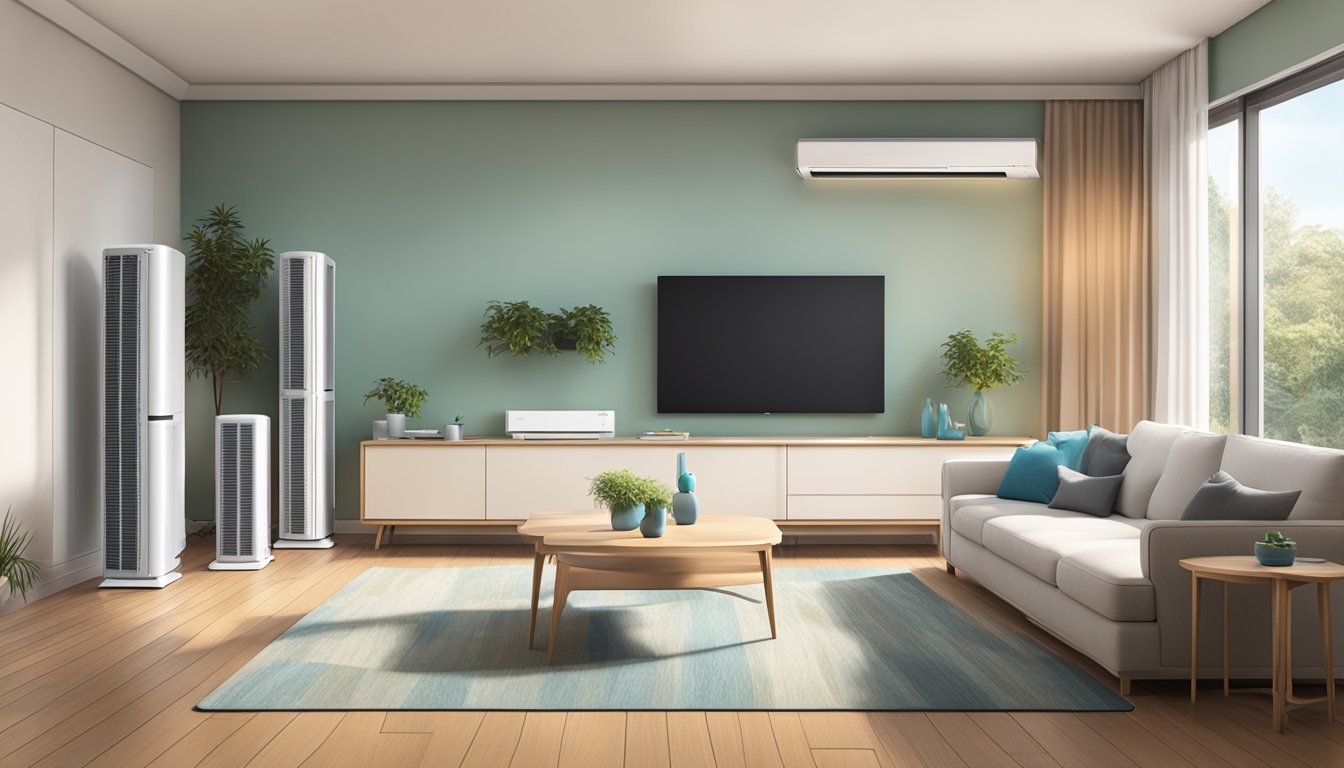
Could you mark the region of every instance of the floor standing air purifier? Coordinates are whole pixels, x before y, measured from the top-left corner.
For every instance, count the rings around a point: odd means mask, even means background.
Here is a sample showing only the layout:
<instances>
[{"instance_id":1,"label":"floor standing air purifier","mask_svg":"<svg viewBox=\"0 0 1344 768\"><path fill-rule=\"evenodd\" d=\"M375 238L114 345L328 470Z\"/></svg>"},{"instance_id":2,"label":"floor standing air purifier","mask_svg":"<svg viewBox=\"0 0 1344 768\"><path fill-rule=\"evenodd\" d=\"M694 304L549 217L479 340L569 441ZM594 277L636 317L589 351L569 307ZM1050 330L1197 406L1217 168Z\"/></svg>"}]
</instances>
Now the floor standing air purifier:
<instances>
[{"instance_id":1,"label":"floor standing air purifier","mask_svg":"<svg viewBox=\"0 0 1344 768\"><path fill-rule=\"evenodd\" d=\"M161 588L179 579L180 555L185 548L185 447L183 418L185 378L185 259L182 253L163 245L133 245L106 249L103 253L102 414L103 477L101 500L104 525L104 587Z\"/></svg>"},{"instance_id":2,"label":"floor standing air purifier","mask_svg":"<svg viewBox=\"0 0 1344 768\"><path fill-rule=\"evenodd\" d=\"M274 546L279 549L331 547L334 522L334 261L321 252L287 252L279 254L280 282L280 447L279 534Z\"/></svg>"},{"instance_id":3,"label":"floor standing air purifier","mask_svg":"<svg viewBox=\"0 0 1344 768\"><path fill-rule=\"evenodd\" d=\"M269 481L270 453L270 418L264 415L228 415L216 417L216 559L208 566L212 570L260 570L273 560L270 544L270 485Z\"/></svg>"}]
</instances>

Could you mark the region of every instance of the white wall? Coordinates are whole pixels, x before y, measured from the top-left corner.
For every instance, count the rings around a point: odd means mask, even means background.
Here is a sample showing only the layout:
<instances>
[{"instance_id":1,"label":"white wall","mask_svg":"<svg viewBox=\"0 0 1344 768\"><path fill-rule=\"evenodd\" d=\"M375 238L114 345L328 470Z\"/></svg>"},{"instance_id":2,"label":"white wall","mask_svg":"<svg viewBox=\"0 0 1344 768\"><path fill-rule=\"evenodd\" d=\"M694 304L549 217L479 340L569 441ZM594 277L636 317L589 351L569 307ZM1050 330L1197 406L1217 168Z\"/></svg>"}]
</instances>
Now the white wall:
<instances>
[{"instance_id":1,"label":"white wall","mask_svg":"<svg viewBox=\"0 0 1344 768\"><path fill-rule=\"evenodd\" d=\"M0 0L0 178L0 233L7 245L0 253L0 360L8 361L15 375L0 376L0 399L15 416L5 441L0 441L0 513L9 506L34 536L28 555L43 566L43 583L28 595L30 600L100 574L98 347L99 254L108 245L153 241L179 246L179 111L178 102L13 0ZM0 612L17 609L22 601L10 600Z\"/></svg>"}]
</instances>

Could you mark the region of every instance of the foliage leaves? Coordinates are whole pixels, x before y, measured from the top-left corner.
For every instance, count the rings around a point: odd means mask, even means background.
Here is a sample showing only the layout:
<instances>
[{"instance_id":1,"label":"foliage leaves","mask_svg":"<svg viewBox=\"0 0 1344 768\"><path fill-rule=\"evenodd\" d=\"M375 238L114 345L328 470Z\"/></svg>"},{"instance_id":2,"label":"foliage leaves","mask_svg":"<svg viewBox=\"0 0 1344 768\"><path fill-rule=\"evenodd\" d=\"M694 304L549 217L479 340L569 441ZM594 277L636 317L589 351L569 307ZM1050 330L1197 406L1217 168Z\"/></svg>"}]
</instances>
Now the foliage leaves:
<instances>
[{"instance_id":1,"label":"foliage leaves","mask_svg":"<svg viewBox=\"0 0 1344 768\"><path fill-rule=\"evenodd\" d=\"M604 363L606 353L613 350L616 339L610 315L602 307L595 305L577 306L571 309L561 308L559 312L549 313L524 301L504 302L492 301L487 304L479 345L485 347L490 358L507 352L513 356L525 356L534 351L552 355L559 353L558 340L571 340L576 350L584 354L591 364Z\"/></svg>"},{"instance_id":2,"label":"foliage leaves","mask_svg":"<svg viewBox=\"0 0 1344 768\"><path fill-rule=\"evenodd\" d=\"M12 518L12 507L7 510L4 518L0 525L0 575L9 578L9 589L11 593L17 592L26 600L26 593L36 582L40 573L40 567L33 561L22 555L31 541L32 534L22 530L18 520Z\"/></svg>"},{"instance_id":3,"label":"foliage leaves","mask_svg":"<svg viewBox=\"0 0 1344 768\"><path fill-rule=\"evenodd\" d=\"M1023 380L1026 374L1017 368L1017 360L1007 351L1007 347L1018 343L1018 335L993 332L982 346L973 333L965 328L950 335L942 345L944 366L943 375L951 386L969 385L976 390L985 390L1014 384Z\"/></svg>"},{"instance_id":4,"label":"foliage leaves","mask_svg":"<svg viewBox=\"0 0 1344 768\"><path fill-rule=\"evenodd\" d=\"M1292 548L1296 546L1296 542L1288 538L1279 531L1268 531L1261 540L1256 543L1266 547L1279 548Z\"/></svg>"},{"instance_id":5,"label":"foliage leaves","mask_svg":"<svg viewBox=\"0 0 1344 768\"><path fill-rule=\"evenodd\" d=\"M616 338L610 316L601 306L591 305L577 306L572 309L561 308L558 314L551 315L551 329L552 337L574 339L576 350L585 355L591 364L603 363L606 352L614 349Z\"/></svg>"},{"instance_id":6,"label":"foliage leaves","mask_svg":"<svg viewBox=\"0 0 1344 768\"><path fill-rule=\"evenodd\" d=\"M373 389L363 395L365 405L371 399L377 399L384 403L387 413L399 413L411 418L421 418L423 405L427 397L427 392L420 387L405 381L388 377L384 377L377 380ZM456 418L460 422L461 416Z\"/></svg>"},{"instance_id":7,"label":"foliage leaves","mask_svg":"<svg viewBox=\"0 0 1344 768\"><path fill-rule=\"evenodd\" d=\"M672 492L670 488L652 478L639 476L627 469L604 471L591 479L589 493L593 498L596 505L618 510L631 508L642 504L649 508L670 507L672 499Z\"/></svg>"},{"instance_id":8,"label":"foliage leaves","mask_svg":"<svg viewBox=\"0 0 1344 768\"><path fill-rule=\"evenodd\" d=\"M216 205L197 220L187 238L190 248L189 268L186 280L188 305L186 309L186 358L189 376L210 376L212 383L216 414L222 413L222 391L224 380L256 369L268 355L257 337L249 309L250 304L260 298L274 266L274 255L266 239L245 240L241 218L234 206Z\"/></svg>"}]
</instances>

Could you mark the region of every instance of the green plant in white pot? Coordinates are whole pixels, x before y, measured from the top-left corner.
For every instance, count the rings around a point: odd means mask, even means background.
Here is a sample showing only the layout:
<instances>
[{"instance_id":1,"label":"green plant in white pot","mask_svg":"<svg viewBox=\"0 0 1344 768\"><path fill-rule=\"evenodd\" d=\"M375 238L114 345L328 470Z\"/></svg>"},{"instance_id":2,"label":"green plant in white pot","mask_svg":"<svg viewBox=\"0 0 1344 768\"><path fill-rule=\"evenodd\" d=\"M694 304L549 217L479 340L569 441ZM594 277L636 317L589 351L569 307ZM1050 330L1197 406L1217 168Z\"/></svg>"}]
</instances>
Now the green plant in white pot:
<instances>
[{"instance_id":1,"label":"green plant in white pot","mask_svg":"<svg viewBox=\"0 0 1344 768\"><path fill-rule=\"evenodd\" d=\"M985 390L1017 384L1027 376L1018 367L1016 358L1006 350L1018 342L1018 334L993 332L982 345L971 331L964 329L951 334L942 345L943 374L950 386L971 386L974 390L969 418L970 434L977 436L987 435L992 430L994 413L992 404L985 394Z\"/></svg>"},{"instance_id":2,"label":"green plant in white pot","mask_svg":"<svg viewBox=\"0 0 1344 768\"><path fill-rule=\"evenodd\" d=\"M364 404L375 398L385 404L389 438L404 438L406 418L419 418L422 414L423 405L427 397L427 391L411 383L389 377L383 377L376 381L374 388L364 395Z\"/></svg>"},{"instance_id":3,"label":"green plant in white pot","mask_svg":"<svg viewBox=\"0 0 1344 768\"><path fill-rule=\"evenodd\" d=\"M33 561L25 557L24 553L31 541L32 533L23 531L17 519L13 518L11 506L0 525L0 606L14 593L18 592L26 602L26 591L34 586L40 574L40 567Z\"/></svg>"}]
</instances>

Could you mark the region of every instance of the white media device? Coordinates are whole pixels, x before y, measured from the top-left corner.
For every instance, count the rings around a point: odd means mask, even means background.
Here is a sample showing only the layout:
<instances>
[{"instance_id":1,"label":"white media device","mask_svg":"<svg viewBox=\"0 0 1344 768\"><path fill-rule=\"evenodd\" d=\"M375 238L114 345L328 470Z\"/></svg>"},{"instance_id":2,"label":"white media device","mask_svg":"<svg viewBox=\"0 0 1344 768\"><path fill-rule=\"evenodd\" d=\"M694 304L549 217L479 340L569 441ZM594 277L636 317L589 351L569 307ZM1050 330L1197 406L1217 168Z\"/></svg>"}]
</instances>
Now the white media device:
<instances>
[{"instance_id":1,"label":"white media device","mask_svg":"<svg viewBox=\"0 0 1344 768\"><path fill-rule=\"evenodd\" d=\"M335 506L334 479L334 261L323 253L296 251L279 254L280 286L280 395L279 422L280 475L279 494L279 533L274 548L331 548Z\"/></svg>"},{"instance_id":2,"label":"white media device","mask_svg":"<svg viewBox=\"0 0 1344 768\"><path fill-rule=\"evenodd\" d=\"M544 411L509 410L505 411L506 433L515 439L605 439L615 437L615 411L594 411L572 410Z\"/></svg>"},{"instance_id":3,"label":"white media device","mask_svg":"<svg viewBox=\"0 0 1344 768\"><path fill-rule=\"evenodd\" d=\"M163 245L129 245L103 250L102 320L102 415L103 479L101 497L104 531L104 580L99 587L161 588L181 578L177 570L185 544L185 451L184 428L185 351L185 259L182 253Z\"/></svg>"},{"instance_id":4,"label":"white media device","mask_svg":"<svg viewBox=\"0 0 1344 768\"><path fill-rule=\"evenodd\" d=\"M212 570L260 570L274 559L270 546L270 418L264 415L224 415L215 418L216 467L216 559L208 566Z\"/></svg>"}]
</instances>

